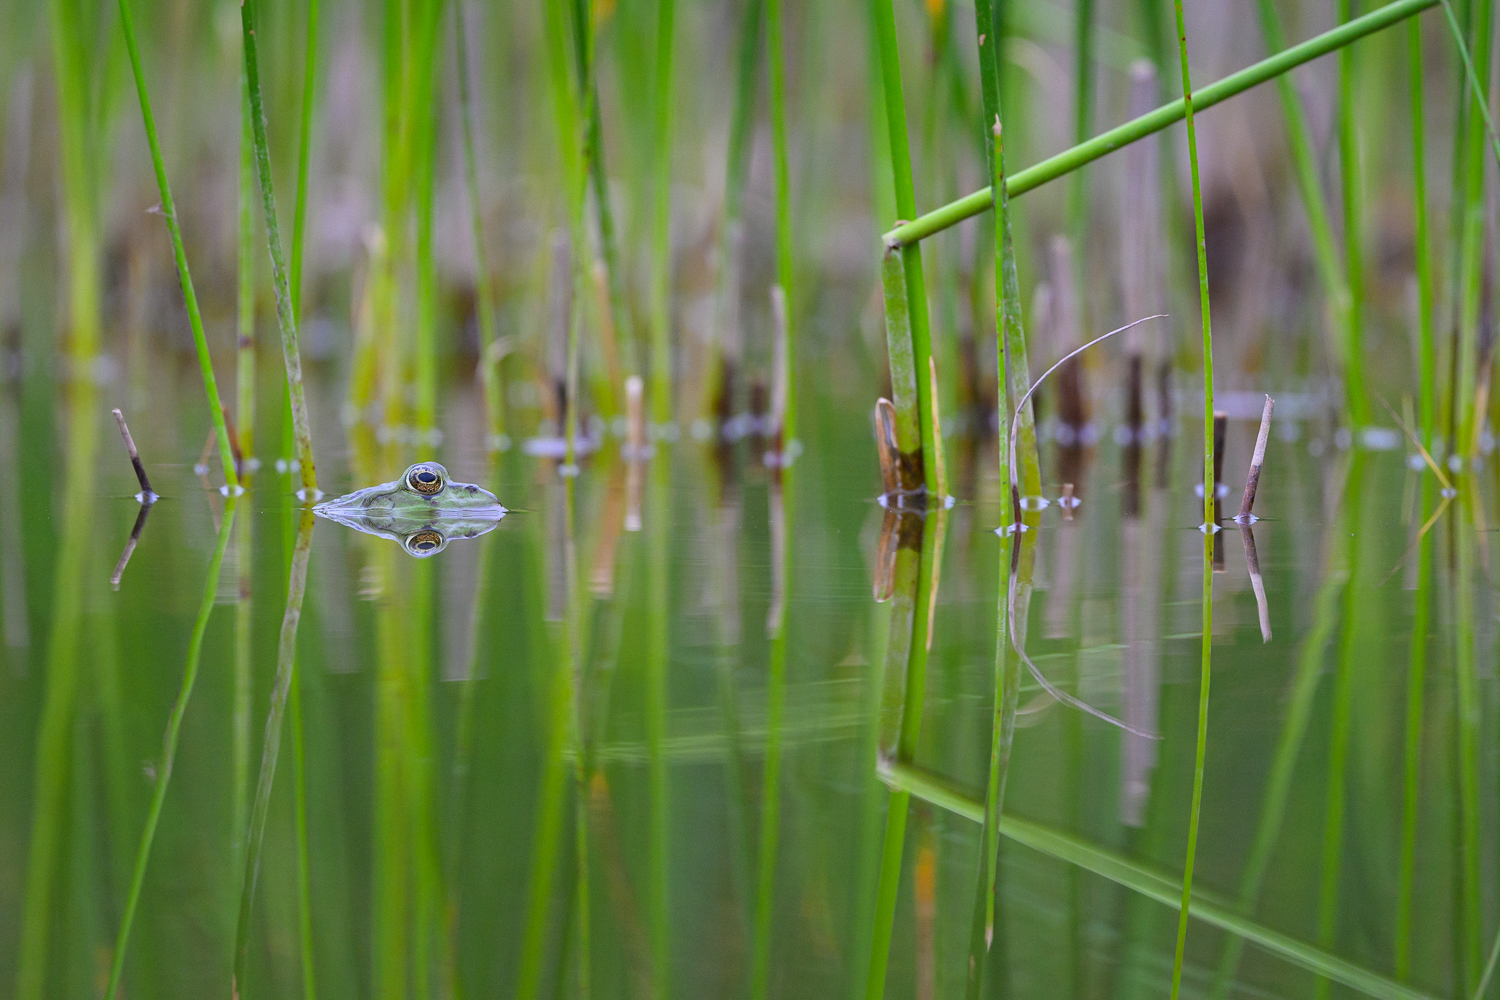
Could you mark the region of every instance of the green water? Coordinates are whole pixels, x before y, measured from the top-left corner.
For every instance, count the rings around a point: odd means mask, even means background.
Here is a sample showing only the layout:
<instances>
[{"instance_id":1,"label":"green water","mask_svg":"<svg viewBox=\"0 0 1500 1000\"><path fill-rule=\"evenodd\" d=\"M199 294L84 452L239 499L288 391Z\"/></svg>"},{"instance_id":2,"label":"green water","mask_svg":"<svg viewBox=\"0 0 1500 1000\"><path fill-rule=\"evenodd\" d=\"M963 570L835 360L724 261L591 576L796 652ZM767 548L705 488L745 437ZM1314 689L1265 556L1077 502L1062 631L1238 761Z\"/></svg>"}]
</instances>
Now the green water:
<instances>
[{"instance_id":1,"label":"green water","mask_svg":"<svg viewBox=\"0 0 1500 1000\"><path fill-rule=\"evenodd\" d=\"M885 666L912 596L872 600L883 517L865 393L852 383L806 386L801 456L781 486L748 441L720 454L685 435L631 470L611 439L576 478L572 517L556 466L513 449L492 466L481 445L478 392L456 384L447 398L439 457L456 479L490 485L513 511L496 530L417 561L392 542L319 520L312 529L294 678L300 697L314 983L320 997L549 996L865 996L873 949L884 961L886 996L964 996L995 688L996 618L1012 543L995 535L1002 494L992 441L947 445L957 505L941 517L943 548L915 756L890 941L875 932L889 789L892 720L903 682ZM1445 507L1428 533L1433 575L1418 591L1416 532L1440 500L1400 450L1340 449L1321 421L1289 419L1271 437L1253 531L1269 619L1265 639L1240 531L1227 521L1214 599L1213 686L1196 888L1211 919L1190 922L1184 989L1192 996L1282 997L1380 995L1468 996L1478 984L1495 932L1495 642L1489 533L1467 494ZM3 645L0 655L0 995L100 996L226 501L190 469L208 425L188 366L133 369L72 402L36 371L5 387ZM1054 685L1160 740L1139 738L1052 700L1024 673L1004 810L985 996L1156 997L1168 989L1185 843L1198 701L1201 557L1192 418L1176 437L1130 458L1109 436L1066 466L1044 445L1044 492L1056 498L1061 468L1084 499L1069 522L1054 504L1025 538L1034 564L1025 649ZM266 463L239 500L124 965L124 996L228 997L243 866L243 820L259 769L297 525L291 482ZM293 997L303 989L291 712L271 793L241 996ZM324 375L309 387L325 490L354 489L356 454L386 480L405 466L361 433L341 436ZM107 409L121 400L159 494L117 591L108 580L137 515L136 486ZM1431 602L1415 729L1408 729L1413 618L1419 596ZM1235 483L1248 461L1255 423L1231 420L1224 478ZM93 430L98 458L80 492L65 486L66 457ZM1403 804L1414 749L1415 813Z\"/></svg>"}]
</instances>

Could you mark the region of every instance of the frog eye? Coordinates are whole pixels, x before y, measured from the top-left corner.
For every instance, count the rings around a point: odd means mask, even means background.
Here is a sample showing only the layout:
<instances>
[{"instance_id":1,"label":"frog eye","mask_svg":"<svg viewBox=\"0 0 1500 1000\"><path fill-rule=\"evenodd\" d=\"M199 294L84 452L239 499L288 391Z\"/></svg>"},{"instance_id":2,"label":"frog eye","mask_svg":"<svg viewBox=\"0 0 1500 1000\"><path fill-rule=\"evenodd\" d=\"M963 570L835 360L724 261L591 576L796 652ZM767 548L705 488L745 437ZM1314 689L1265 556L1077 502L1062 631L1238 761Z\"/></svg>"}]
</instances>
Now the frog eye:
<instances>
[{"instance_id":1,"label":"frog eye","mask_svg":"<svg viewBox=\"0 0 1500 1000\"><path fill-rule=\"evenodd\" d=\"M417 466L411 470L407 478L409 486L417 492L426 495L435 494L442 490L444 484L441 475L430 466Z\"/></svg>"},{"instance_id":2,"label":"frog eye","mask_svg":"<svg viewBox=\"0 0 1500 1000\"><path fill-rule=\"evenodd\" d=\"M406 547L411 554L418 556L424 556L434 554L443 548L446 540L443 535L433 529L427 529L415 533L406 540Z\"/></svg>"}]
</instances>

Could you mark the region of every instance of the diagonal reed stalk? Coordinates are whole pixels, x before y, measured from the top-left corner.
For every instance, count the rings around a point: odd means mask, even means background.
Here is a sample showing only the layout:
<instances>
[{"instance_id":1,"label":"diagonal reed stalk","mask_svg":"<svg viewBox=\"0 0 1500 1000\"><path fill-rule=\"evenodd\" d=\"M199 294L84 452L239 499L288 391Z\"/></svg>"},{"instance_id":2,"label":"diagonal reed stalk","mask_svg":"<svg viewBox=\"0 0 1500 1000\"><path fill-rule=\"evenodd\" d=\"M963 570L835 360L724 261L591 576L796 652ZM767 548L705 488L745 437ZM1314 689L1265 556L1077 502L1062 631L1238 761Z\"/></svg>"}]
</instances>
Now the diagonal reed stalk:
<instances>
[{"instance_id":1,"label":"diagonal reed stalk","mask_svg":"<svg viewBox=\"0 0 1500 1000\"><path fill-rule=\"evenodd\" d=\"M454 7L454 35L463 141L464 168L475 251L476 286L475 294L480 337L479 374L484 397L490 446L497 448L504 432L504 397L496 346L498 337L494 307L494 292L484 234L482 201L480 196L475 142L464 0L456 0Z\"/></svg>"},{"instance_id":2,"label":"diagonal reed stalk","mask_svg":"<svg viewBox=\"0 0 1500 1000\"><path fill-rule=\"evenodd\" d=\"M255 23L256 0L241 0L241 19L244 65L249 97L257 174L262 196L262 204L272 271L294 434L299 457L304 499L316 499L318 493L310 427L302 378L302 367L295 314L287 269L284 258L274 191L260 78Z\"/></svg>"},{"instance_id":3,"label":"diagonal reed stalk","mask_svg":"<svg viewBox=\"0 0 1500 1000\"><path fill-rule=\"evenodd\" d=\"M202 597L189 644L185 668L178 695L168 719L151 802L143 830L114 948L105 1000L114 1000L121 982L133 920L138 906L155 835L170 782L182 724L193 690L200 661L205 632L214 606L220 572L235 520L236 497L230 496L220 526L216 547L209 566Z\"/></svg>"},{"instance_id":4,"label":"diagonal reed stalk","mask_svg":"<svg viewBox=\"0 0 1500 1000\"><path fill-rule=\"evenodd\" d=\"M238 489L236 466L198 304L181 235L176 209L167 176L137 42L129 0L119 0L120 23L129 56L161 201L161 213L166 221L173 247L174 257L217 440L226 482L232 493Z\"/></svg>"},{"instance_id":5,"label":"diagonal reed stalk","mask_svg":"<svg viewBox=\"0 0 1500 1000\"><path fill-rule=\"evenodd\" d=\"M1429 996L1331 953L1261 925L1217 897L1199 890L1192 893L1192 915L1202 922L1241 937L1284 960L1380 1000L1432 1000ZM1182 887L1178 880L1127 856L1051 827L1013 816L1002 816L999 821L1000 833L1016 843L1109 880L1170 908L1181 908ZM884 761L879 766L880 778L897 794L912 796L975 823L984 821L984 801L950 781L908 763Z\"/></svg>"},{"instance_id":6,"label":"diagonal reed stalk","mask_svg":"<svg viewBox=\"0 0 1500 1000\"><path fill-rule=\"evenodd\" d=\"M238 910L230 996L238 1000L245 996L246 971L248 966L250 925L266 823L279 752L283 720L293 679L296 655L296 641L305 590L314 515L309 507L301 512L290 570L287 597L278 643L277 670L262 745L262 756L246 841L244 866Z\"/></svg>"},{"instance_id":7,"label":"diagonal reed stalk","mask_svg":"<svg viewBox=\"0 0 1500 1000\"><path fill-rule=\"evenodd\" d=\"M1373 33L1393 25L1439 4L1442 0L1397 0L1269 57L1200 89L1192 96L1192 109L1199 112ZM1125 145L1170 127L1185 116L1186 104L1181 98L1104 132L1007 178L1007 193L1012 199L1061 177ZM992 191L987 187L893 228L884 237L885 246L905 248L993 207ZM898 200L898 213L907 214Z\"/></svg>"},{"instance_id":8,"label":"diagonal reed stalk","mask_svg":"<svg viewBox=\"0 0 1500 1000\"><path fill-rule=\"evenodd\" d=\"M925 282L920 247L900 245L899 254L904 288L905 342L899 345L900 352L912 358L915 383L910 405L896 398L898 438L903 425L917 428L920 451L928 459L915 465L921 470L927 492L937 494L930 392L924 375L930 369L931 339ZM881 80L897 213L899 219L914 218L916 211L914 185L893 0L869 0L880 56ZM893 289L888 276L886 287L887 309L892 299ZM897 379L895 350L891 360L893 382ZM887 240L887 259L898 245ZM894 333L888 315L888 337Z\"/></svg>"},{"instance_id":9,"label":"diagonal reed stalk","mask_svg":"<svg viewBox=\"0 0 1500 1000\"><path fill-rule=\"evenodd\" d=\"M1212 332L1204 218L1186 30L1182 0L1174 0L1188 153L1192 189L1202 331L1204 402L1203 476L1204 490L1204 558L1202 572L1201 660L1199 701L1193 787L1171 991L1172 1000L1179 996L1184 957L1204 779L1211 668L1213 573L1212 569L1216 495L1214 470L1214 385Z\"/></svg>"}]
</instances>

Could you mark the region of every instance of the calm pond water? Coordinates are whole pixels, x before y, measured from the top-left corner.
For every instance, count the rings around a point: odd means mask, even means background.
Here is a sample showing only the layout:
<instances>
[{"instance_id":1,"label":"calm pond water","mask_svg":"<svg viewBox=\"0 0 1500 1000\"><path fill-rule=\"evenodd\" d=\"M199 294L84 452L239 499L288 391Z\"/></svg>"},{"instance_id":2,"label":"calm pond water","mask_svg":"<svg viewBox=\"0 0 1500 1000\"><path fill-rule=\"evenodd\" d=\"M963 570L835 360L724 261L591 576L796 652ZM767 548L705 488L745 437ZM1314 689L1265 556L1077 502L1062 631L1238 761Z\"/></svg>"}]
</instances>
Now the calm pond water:
<instances>
[{"instance_id":1,"label":"calm pond water","mask_svg":"<svg viewBox=\"0 0 1500 1000\"><path fill-rule=\"evenodd\" d=\"M124 965L127 996L228 996L241 887L244 826L273 694L289 574L306 567L293 690L269 806L242 996L297 996L302 987L296 787L303 783L313 976L319 996L865 996L875 970L888 996L955 997L966 991L996 684L996 620L1011 562L993 442L949 441L956 506L928 517L923 561L889 544L864 391L809 384L800 458L781 483L748 441L720 453L686 435L632 466L611 439L568 489L552 462L513 451L488 465L473 390L451 389L437 455L456 479L490 485L512 511L493 531L418 561L392 542L319 519L295 564L298 523L288 478L266 465L231 510L190 468L205 426L192 367L180 359L63 399L44 372L7 385L0 420L0 596L0 984L39 983L49 998L102 993L172 710L206 586L212 609ZM1489 956L1497 909L1495 583L1475 474L1425 534L1433 574L1419 586L1417 532L1441 501L1432 474L1412 468L1400 437L1347 444L1306 398L1284 393L1257 505L1252 581L1246 536L1227 521L1214 589L1213 677L1203 812L1184 986L1192 996L1470 995ZM1202 550L1193 419L1132 455L1101 415L1099 444L1069 457L1043 447L1048 496L1068 474L1084 502L1067 519L1055 503L1023 537L1025 650L1051 685L1155 738L1133 735L1053 699L1024 671L1008 780L984 996L1164 997L1170 982L1196 738ZM408 450L337 430L336 389L313 381L324 487L336 492L399 475ZM915 725L899 716L904 679L891 645L910 641L913 569L928 571L941 551L927 658ZM160 500L115 590L109 580L138 513L135 482L107 411L123 403ZM1236 504L1260 403L1232 398L1224 476ZM893 526L912 545L924 525Z\"/></svg>"}]
</instances>

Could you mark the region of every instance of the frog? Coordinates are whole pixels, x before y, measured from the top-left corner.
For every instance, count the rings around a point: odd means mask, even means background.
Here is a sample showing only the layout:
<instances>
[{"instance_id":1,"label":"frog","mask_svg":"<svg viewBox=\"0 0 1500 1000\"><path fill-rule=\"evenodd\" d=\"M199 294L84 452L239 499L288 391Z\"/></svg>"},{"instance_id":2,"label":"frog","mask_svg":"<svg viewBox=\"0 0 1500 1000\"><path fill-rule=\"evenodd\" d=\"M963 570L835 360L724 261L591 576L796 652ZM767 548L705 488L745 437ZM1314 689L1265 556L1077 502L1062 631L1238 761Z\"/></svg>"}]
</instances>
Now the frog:
<instances>
[{"instance_id":1,"label":"frog","mask_svg":"<svg viewBox=\"0 0 1500 1000\"><path fill-rule=\"evenodd\" d=\"M419 462L409 467L399 480L365 488L313 507L315 514L367 533L397 541L412 556L425 557L437 554L454 538L472 538L492 530L508 512L495 495L482 487L453 481L443 466L435 462Z\"/></svg>"}]
</instances>

